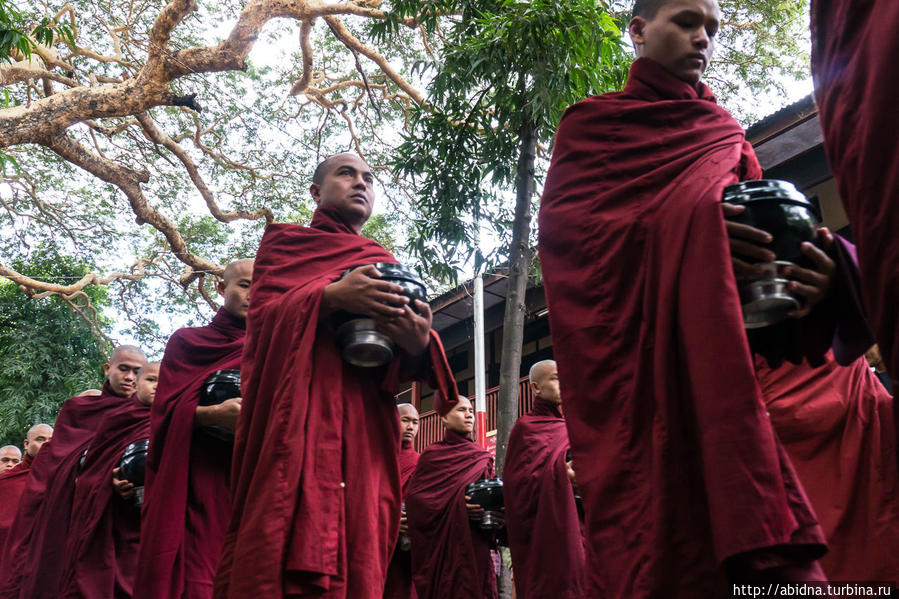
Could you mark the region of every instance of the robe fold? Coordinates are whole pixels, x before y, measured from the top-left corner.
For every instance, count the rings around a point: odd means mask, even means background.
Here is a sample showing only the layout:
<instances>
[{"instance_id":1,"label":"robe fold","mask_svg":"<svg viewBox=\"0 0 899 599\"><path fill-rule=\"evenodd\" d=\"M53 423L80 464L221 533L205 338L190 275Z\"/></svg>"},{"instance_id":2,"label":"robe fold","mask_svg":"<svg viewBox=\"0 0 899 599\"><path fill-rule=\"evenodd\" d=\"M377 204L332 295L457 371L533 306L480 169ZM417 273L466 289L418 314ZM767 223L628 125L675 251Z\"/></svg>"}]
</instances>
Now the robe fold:
<instances>
[{"instance_id":1,"label":"robe fold","mask_svg":"<svg viewBox=\"0 0 899 599\"><path fill-rule=\"evenodd\" d=\"M57 599L62 572L76 478L82 453L89 445L100 421L107 413L133 400L114 394L107 380L99 396L76 396L65 401L55 422L53 438L42 446L32 465L31 473L17 511L16 520L9 534L0 564L0 599Z\"/></svg>"},{"instance_id":2,"label":"robe fold","mask_svg":"<svg viewBox=\"0 0 899 599\"><path fill-rule=\"evenodd\" d=\"M899 280L899 145L895 142L899 127L899 85L895 76L895 61L899 53L899 38L895 35L899 22L899 3L894 0L812 0L812 68L815 84L815 93L829 162L857 243L862 282L862 294L882 356L894 381L899 379Z\"/></svg>"},{"instance_id":3,"label":"robe fold","mask_svg":"<svg viewBox=\"0 0 899 599\"><path fill-rule=\"evenodd\" d=\"M862 357L849 367L839 366L829 354L826 363L816 369L805 362L797 366L788 362L772 370L763 358L756 356L756 369L771 421L790 458L827 538L829 552L820 562L830 580L861 581L899 581L899 472L897 468L896 439L893 416L893 401Z\"/></svg>"},{"instance_id":4,"label":"robe fold","mask_svg":"<svg viewBox=\"0 0 899 599\"><path fill-rule=\"evenodd\" d=\"M388 568L385 590L383 595L384 599L416 599L414 587L412 583L411 562L411 552L401 549L397 544ZM404 441L400 450L399 459L401 490L401 496L404 501L408 491L409 482L416 468L420 455L411 444Z\"/></svg>"},{"instance_id":5,"label":"robe fold","mask_svg":"<svg viewBox=\"0 0 899 599\"><path fill-rule=\"evenodd\" d=\"M18 504L26 486L33 459L27 452L22 461L9 471L0 474L0 552L4 548L6 539L15 519Z\"/></svg>"},{"instance_id":6,"label":"robe fold","mask_svg":"<svg viewBox=\"0 0 899 599\"><path fill-rule=\"evenodd\" d=\"M718 104L706 86L685 83L648 58L634 61L625 91L589 98L569 108L560 123L539 214L539 249L568 431L584 503L586 528L595 558L588 568L593 586L612 599L712 597L729 592L725 560L763 548L794 563L809 562L825 553L824 539L807 500L765 414L744 327L720 201L724 185L760 177L762 172L739 124Z\"/></svg>"},{"instance_id":7,"label":"robe fold","mask_svg":"<svg viewBox=\"0 0 899 599\"><path fill-rule=\"evenodd\" d=\"M178 329L169 340L160 367L159 383L151 412L151 439L143 513L143 528L138 569L135 581L134 599L211 599L214 575L222 554L225 535L231 514L229 481L232 449L229 444L195 429L194 420L203 384L214 371L225 369L239 369L246 330L245 320L221 308L208 326Z\"/></svg>"},{"instance_id":8,"label":"robe fold","mask_svg":"<svg viewBox=\"0 0 899 599\"><path fill-rule=\"evenodd\" d=\"M131 599L137 562L141 528L140 509L130 500L123 500L112 487L112 471L117 468L128 445L135 442L148 439L150 430L150 407L133 398L128 403L111 409L99 423L76 481L66 548L66 563L58 596L62 599Z\"/></svg>"},{"instance_id":9,"label":"robe fold","mask_svg":"<svg viewBox=\"0 0 899 599\"><path fill-rule=\"evenodd\" d=\"M357 368L342 362L331 320L318 314L324 286L336 281L347 268L377 262L396 262L392 255L375 242L358 235L331 210L319 208L309 227L281 224L268 226L255 260L242 373L242 411L236 436L231 484L234 510L215 584L216 598L277 597L380 598L398 531L400 513L399 424L394 397L403 369L425 361L410 360L401 352L387 368ZM430 347L425 356L444 402L458 394L438 336L432 330Z\"/></svg>"},{"instance_id":10,"label":"robe fold","mask_svg":"<svg viewBox=\"0 0 899 599\"><path fill-rule=\"evenodd\" d=\"M427 447L422 453L415 472L410 480L406 504L407 517L412 545L412 565L413 579L419 599L495 599L497 595L495 566L491 553L490 533L479 529L477 523L470 521L464 498L466 487L475 481L495 476L493 458L482 448L466 436L447 430L444 439Z\"/></svg>"},{"instance_id":11,"label":"robe fold","mask_svg":"<svg viewBox=\"0 0 899 599\"><path fill-rule=\"evenodd\" d=\"M559 408L537 396L531 411L517 420L510 434L503 475L506 525L512 560L517 599L581 599L590 596L586 589L585 564L585 548L580 519L565 459L570 446L565 422Z\"/></svg>"}]
</instances>

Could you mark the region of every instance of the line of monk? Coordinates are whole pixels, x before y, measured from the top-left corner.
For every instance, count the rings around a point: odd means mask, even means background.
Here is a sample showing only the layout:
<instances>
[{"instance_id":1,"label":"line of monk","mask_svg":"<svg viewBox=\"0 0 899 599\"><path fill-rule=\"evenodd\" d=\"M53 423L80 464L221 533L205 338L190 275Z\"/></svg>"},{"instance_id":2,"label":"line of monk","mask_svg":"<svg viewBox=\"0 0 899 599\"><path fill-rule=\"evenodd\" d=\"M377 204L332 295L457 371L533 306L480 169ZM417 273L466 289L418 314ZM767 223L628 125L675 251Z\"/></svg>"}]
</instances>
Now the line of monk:
<instances>
[{"instance_id":1,"label":"line of monk","mask_svg":"<svg viewBox=\"0 0 899 599\"><path fill-rule=\"evenodd\" d=\"M569 108L560 122L539 213L539 249L556 360L538 361L528 371L534 406L513 427L503 465L473 440L474 405L459 393L426 302L411 301L374 266L397 258L361 233L376 204L373 169L355 154L336 154L316 166L309 191L317 207L309 225L269 224L255 258L229 263L216 287L224 302L209 325L174 331L158 364L133 345L118 346L104 367L104 387L65 400L53 427L39 423L29 430L22 446L0 447L0 599L244 599L257 597L344 599L491 599L498 597L507 563L517 599L682 599L732 596L736 584L899 581L899 465L893 398L861 356L878 338L889 374L899 375L898 251L890 225L899 224L892 196L899 178L897 96L887 70L899 19L896 0L813 0L813 66L826 148L859 244L860 271L853 244L822 227L801 249L808 262L783 271L802 306L784 322L747 332L737 287L775 259L769 233L733 220L745 209L721 201L724 186L764 175L743 130L701 81L714 49L722 15L716 0L636 0L628 29L636 54L624 91L588 98ZM345 313L366 317L395 344L394 356L380 367L353 366L341 354L336 319ZM431 389L445 437L417 453L418 409L394 400L400 385L413 380ZM500 470L505 508L484 510L470 484L497 485ZM124 455L147 448L143 481L130 478ZM237 391L219 401L208 401L214 380L231 380Z\"/></svg>"}]
</instances>

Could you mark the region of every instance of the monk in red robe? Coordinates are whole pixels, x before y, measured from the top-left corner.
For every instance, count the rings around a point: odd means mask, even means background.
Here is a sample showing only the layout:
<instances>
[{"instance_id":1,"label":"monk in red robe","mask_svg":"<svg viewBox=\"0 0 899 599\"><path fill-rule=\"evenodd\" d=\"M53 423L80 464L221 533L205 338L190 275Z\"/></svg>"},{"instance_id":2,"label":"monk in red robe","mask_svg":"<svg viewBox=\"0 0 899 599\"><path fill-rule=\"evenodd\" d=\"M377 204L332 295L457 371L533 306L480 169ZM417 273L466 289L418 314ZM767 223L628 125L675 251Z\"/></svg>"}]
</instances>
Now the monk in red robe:
<instances>
[{"instance_id":1,"label":"monk in red robe","mask_svg":"<svg viewBox=\"0 0 899 599\"><path fill-rule=\"evenodd\" d=\"M53 428L45 424L36 424L28 430L24 442L24 459L12 469L0 475L0 550L2 550L9 532L13 524L19 501L24 491L33 460L42 446L52 438Z\"/></svg>"},{"instance_id":2,"label":"monk in red robe","mask_svg":"<svg viewBox=\"0 0 899 599\"><path fill-rule=\"evenodd\" d=\"M556 363L551 359L535 363L530 370L529 382L535 397L532 410L518 419L511 432L503 472L506 526L512 561L517 599L540 599L546 597L558 599L580 599L591 596L586 589L585 562L585 544L571 480L568 475L567 453L570 447L565 421L561 412L561 397Z\"/></svg>"},{"instance_id":3,"label":"monk in red robe","mask_svg":"<svg viewBox=\"0 0 899 599\"><path fill-rule=\"evenodd\" d=\"M137 372L148 362L144 354L138 347L124 345L117 347L103 369L107 378L99 396L76 396L65 401L54 425L53 439L45 445L33 461L30 475L0 560L0 599L57 599L62 573L76 479L81 459L90 444L99 423L107 413L131 402L136 389ZM18 562L19 567L10 570L6 565Z\"/></svg>"},{"instance_id":4,"label":"monk in red robe","mask_svg":"<svg viewBox=\"0 0 899 599\"><path fill-rule=\"evenodd\" d=\"M238 397L213 406L199 406L201 388L210 375L219 370L239 369L245 335L253 261L239 260L228 265L217 288L225 302L210 323L204 327L179 329L169 340L162 362L159 388L151 412L151 438L143 515L143 529L134 599L209 599L212 595L213 578L221 557L226 530L231 516L231 505L229 484L232 448L230 443L203 431L203 427L215 426L234 431L242 400Z\"/></svg>"},{"instance_id":5,"label":"monk in red robe","mask_svg":"<svg viewBox=\"0 0 899 599\"><path fill-rule=\"evenodd\" d=\"M9 445L0 447L0 475L12 469L22 462L22 453L20 449L13 445Z\"/></svg>"},{"instance_id":6,"label":"monk in red robe","mask_svg":"<svg viewBox=\"0 0 899 599\"><path fill-rule=\"evenodd\" d=\"M406 513L403 509L400 522L399 539L389 566L383 595L384 599L415 599L416 595L412 582L410 544ZM414 448L414 442L419 430L419 414L414 405L407 403L396 406L400 418L401 436L401 445L399 457L401 484L401 494L404 501L408 491L408 484L416 468L420 455Z\"/></svg>"},{"instance_id":7,"label":"monk in red robe","mask_svg":"<svg viewBox=\"0 0 899 599\"><path fill-rule=\"evenodd\" d=\"M830 352L824 365L813 367L806 361L798 365L787 362L772 369L764 358L756 355L756 368L771 421L797 472L827 538L829 552L820 562L831 580L874 581L894 581L899 579L899 467L897 461L892 399L862 357L848 367L839 366Z\"/></svg>"},{"instance_id":8,"label":"monk in red robe","mask_svg":"<svg viewBox=\"0 0 899 599\"><path fill-rule=\"evenodd\" d=\"M639 54L623 92L589 98L569 108L560 124L539 214L539 246L566 419L592 553L592 586L610 598L725 596L730 582L824 578L815 560L826 552L824 537L793 470L767 419L744 327L721 203L723 187L743 179L760 179L762 172L739 124L720 106L700 79L712 54L721 14L715 0L639 0L628 30ZM819 271L833 268L828 256L810 244L802 249L817 267L795 273L794 292L804 296L810 309L827 295L829 276L818 279Z\"/></svg>"},{"instance_id":9,"label":"monk in red robe","mask_svg":"<svg viewBox=\"0 0 899 599\"><path fill-rule=\"evenodd\" d=\"M893 381L899 380L899 282L899 245L896 241L896 232L899 227L899 145L895 142L899 129L899 89L895 75L895 61L899 51L896 29L899 24L899 3L892 0L812 0L812 70L815 81L815 94L824 135L824 143L839 192L857 242L862 282L862 297L873 325L875 337Z\"/></svg>"},{"instance_id":10,"label":"monk in red robe","mask_svg":"<svg viewBox=\"0 0 899 599\"><path fill-rule=\"evenodd\" d=\"M441 419L446 429L444 439L427 447L423 452L410 482L406 502L409 532L412 544L412 565L413 579L419 599L493 599L497 598L496 567L491 551L494 541L492 534L479 528L478 522L483 516L483 509L467 502L466 487L473 482L495 476L493 457L471 439L474 423L474 409L468 398L460 397L457 404L448 410L441 411Z\"/></svg>"},{"instance_id":11,"label":"monk in red robe","mask_svg":"<svg viewBox=\"0 0 899 599\"><path fill-rule=\"evenodd\" d=\"M109 411L100 422L77 477L66 551L66 564L58 597L66 599L131 599L141 531L140 508L135 501L134 485L123 477L119 465L128 446L149 437L149 417L159 375L159 362L153 362L139 369L136 396L123 405Z\"/></svg>"},{"instance_id":12,"label":"monk in red robe","mask_svg":"<svg viewBox=\"0 0 899 599\"><path fill-rule=\"evenodd\" d=\"M255 261L246 345L241 365L243 405L236 436L231 484L234 510L213 595L220 599L254 596L380 599L388 565L398 536L401 498L399 460L400 435L394 396L402 379L431 377L442 404L456 397L455 385L439 339L430 328L431 314L428 305L417 300L414 313L399 286L382 280L373 262L397 262L383 247L359 234L375 202L371 168L356 155L342 154L327 159L316 170L310 190L318 206L309 227L282 224L268 226ZM396 345L396 357L387 367L375 368L354 367L342 360L331 317L336 310L369 316Z\"/></svg>"}]
</instances>

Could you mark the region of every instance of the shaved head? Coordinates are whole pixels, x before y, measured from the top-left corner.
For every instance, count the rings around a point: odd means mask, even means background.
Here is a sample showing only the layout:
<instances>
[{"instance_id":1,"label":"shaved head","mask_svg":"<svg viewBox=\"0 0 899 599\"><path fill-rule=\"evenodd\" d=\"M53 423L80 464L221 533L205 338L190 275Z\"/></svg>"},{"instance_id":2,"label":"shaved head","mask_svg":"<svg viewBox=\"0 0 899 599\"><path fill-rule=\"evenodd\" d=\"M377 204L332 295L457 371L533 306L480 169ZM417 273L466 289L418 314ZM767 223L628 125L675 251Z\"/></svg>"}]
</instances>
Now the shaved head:
<instances>
[{"instance_id":1,"label":"shaved head","mask_svg":"<svg viewBox=\"0 0 899 599\"><path fill-rule=\"evenodd\" d=\"M410 447L418 433L420 424L419 413L415 406L409 403L398 404L397 408L400 421L401 439L404 446Z\"/></svg>"},{"instance_id":2,"label":"shaved head","mask_svg":"<svg viewBox=\"0 0 899 599\"><path fill-rule=\"evenodd\" d=\"M224 299L223 308L232 315L239 318L246 318L249 308L250 291L252 280L254 259L241 259L228 264L225 268L222 276L222 280L217 283L216 290Z\"/></svg>"},{"instance_id":3,"label":"shaved head","mask_svg":"<svg viewBox=\"0 0 899 599\"><path fill-rule=\"evenodd\" d=\"M21 462L22 456L22 452L18 447L11 445L0 447L0 474L13 468Z\"/></svg>"},{"instance_id":4,"label":"shaved head","mask_svg":"<svg viewBox=\"0 0 899 599\"><path fill-rule=\"evenodd\" d=\"M655 18L660 8L671 0L636 0L633 8L632 17L642 17L647 20L651 20Z\"/></svg>"},{"instance_id":5,"label":"shaved head","mask_svg":"<svg viewBox=\"0 0 899 599\"><path fill-rule=\"evenodd\" d=\"M405 414L409 414L418 417L419 413L415 406L410 403L403 403L397 405L397 409L401 417Z\"/></svg>"},{"instance_id":6,"label":"shaved head","mask_svg":"<svg viewBox=\"0 0 899 599\"><path fill-rule=\"evenodd\" d=\"M142 360L145 364L147 360L145 353L138 347L134 345L120 345L115 348L109 360L110 364L116 363L126 358L135 357Z\"/></svg>"},{"instance_id":7,"label":"shaved head","mask_svg":"<svg viewBox=\"0 0 899 599\"><path fill-rule=\"evenodd\" d=\"M254 262L254 259L241 259L229 263L225 268L222 277L226 284L235 279L243 276L251 279Z\"/></svg>"},{"instance_id":8,"label":"shaved head","mask_svg":"<svg viewBox=\"0 0 899 599\"><path fill-rule=\"evenodd\" d=\"M312 180L314 184L320 185L324 182L324 178L332 162L336 159L343 156L349 156L358 157L356 154L347 152L348 153L341 153L332 155L327 157L318 164L313 174L313 178Z\"/></svg>"},{"instance_id":9,"label":"shaved head","mask_svg":"<svg viewBox=\"0 0 899 599\"><path fill-rule=\"evenodd\" d=\"M558 406L561 402L557 365L554 360L544 360L536 363L532 366L529 372L529 383L534 394L539 398Z\"/></svg>"},{"instance_id":10,"label":"shaved head","mask_svg":"<svg viewBox=\"0 0 899 599\"><path fill-rule=\"evenodd\" d=\"M138 401L145 405L150 405L154 401L159 377L160 362L150 362L144 366L138 371L137 378L137 388L136 392Z\"/></svg>"},{"instance_id":11,"label":"shaved head","mask_svg":"<svg viewBox=\"0 0 899 599\"><path fill-rule=\"evenodd\" d=\"M104 365L104 373L107 377L109 386L114 394L123 397L129 397L136 391L137 375L138 370L147 364L147 358L143 351L135 345L121 345L116 348L110 358L108 363Z\"/></svg>"},{"instance_id":12,"label":"shaved head","mask_svg":"<svg viewBox=\"0 0 899 599\"><path fill-rule=\"evenodd\" d=\"M33 426L28 431L24 443L25 452L33 458L34 458L45 443L51 440L54 432L52 427L46 424L38 424Z\"/></svg>"},{"instance_id":13,"label":"shaved head","mask_svg":"<svg viewBox=\"0 0 899 599\"><path fill-rule=\"evenodd\" d=\"M102 391L98 389L88 389L81 392L77 395L78 397L87 396L98 396L102 394Z\"/></svg>"},{"instance_id":14,"label":"shaved head","mask_svg":"<svg viewBox=\"0 0 899 599\"><path fill-rule=\"evenodd\" d=\"M542 382L550 373L556 369L556 362L553 360L542 360L532 365L529 371L529 380L532 382Z\"/></svg>"},{"instance_id":15,"label":"shaved head","mask_svg":"<svg viewBox=\"0 0 899 599\"><path fill-rule=\"evenodd\" d=\"M371 167L358 155L351 153L341 153L328 158L317 166L309 191L318 208L325 208L336 213L342 221L358 234L371 215L375 201L374 176Z\"/></svg>"}]
</instances>

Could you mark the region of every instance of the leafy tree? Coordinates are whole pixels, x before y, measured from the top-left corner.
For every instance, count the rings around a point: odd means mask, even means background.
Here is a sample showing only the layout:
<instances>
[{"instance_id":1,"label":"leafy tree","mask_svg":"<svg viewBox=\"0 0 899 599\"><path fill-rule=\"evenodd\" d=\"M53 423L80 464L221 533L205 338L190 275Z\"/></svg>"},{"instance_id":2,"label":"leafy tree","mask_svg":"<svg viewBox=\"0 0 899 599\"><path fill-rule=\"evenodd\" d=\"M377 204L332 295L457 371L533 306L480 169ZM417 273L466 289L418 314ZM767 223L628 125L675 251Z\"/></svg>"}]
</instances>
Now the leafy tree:
<instances>
[{"instance_id":1,"label":"leafy tree","mask_svg":"<svg viewBox=\"0 0 899 599\"><path fill-rule=\"evenodd\" d=\"M89 388L98 388L103 381L102 366L106 360L104 351L108 349L98 338L91 325L73 311L99 309L109 304L106 287L90 287L83 292L84 296L73 297L67 302L60 296L28 298L10 281L0 281L0 445L11 444L20 445L28 428L37 423L53 423L63 400ZM42 249L27 259L17 259L14 264L18 271L35 278L66 284L87 274L90 266L61 256L55 250ZM106 328L110 323L101 316L95 322Z\"/></svg>"}]
</instances>

